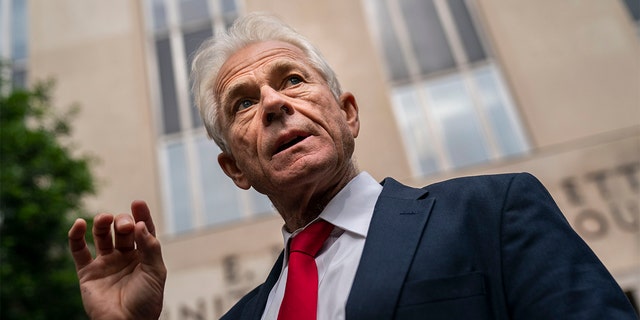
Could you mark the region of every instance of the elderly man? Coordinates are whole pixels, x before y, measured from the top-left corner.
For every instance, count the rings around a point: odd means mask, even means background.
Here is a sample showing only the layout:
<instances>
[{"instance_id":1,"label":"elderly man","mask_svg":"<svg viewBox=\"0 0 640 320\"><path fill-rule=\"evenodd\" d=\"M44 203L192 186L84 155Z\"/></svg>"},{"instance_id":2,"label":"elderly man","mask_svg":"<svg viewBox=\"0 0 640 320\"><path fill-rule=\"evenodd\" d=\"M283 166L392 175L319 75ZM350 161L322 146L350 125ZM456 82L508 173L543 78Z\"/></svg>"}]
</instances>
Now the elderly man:
<instances>
[{"instance_id":1,"label":"elderly man","mask_svg":"<svg viewBox=\"0 0 640 320\"><path fill-rule=\"evenodd\" d=\"M636 318L628 300L599 260L570 227L543 186L528 174L502 175L455 179L415 190L388 178L379 185L368 173L358 171L352 159L354 140L359 134L358 104L353 94L342 91L332 70L309 42L279 20L254 13L238 20L228 33L204 44L193 61L194 93L208 133L220 147L219 165L240 189L252 188L268 196L284 221L284 250L264 284L251 291L223 319L577 319L631 319ZM161 312L166 272L151 216L145 202L137 201L132 204L132 215L96 215L93 232L98 256L93 259L85 243L86 222L78 219L69 231L70 246L77 268L85 309L92 319L155 319Z\"/></svg>"}]
</instances>

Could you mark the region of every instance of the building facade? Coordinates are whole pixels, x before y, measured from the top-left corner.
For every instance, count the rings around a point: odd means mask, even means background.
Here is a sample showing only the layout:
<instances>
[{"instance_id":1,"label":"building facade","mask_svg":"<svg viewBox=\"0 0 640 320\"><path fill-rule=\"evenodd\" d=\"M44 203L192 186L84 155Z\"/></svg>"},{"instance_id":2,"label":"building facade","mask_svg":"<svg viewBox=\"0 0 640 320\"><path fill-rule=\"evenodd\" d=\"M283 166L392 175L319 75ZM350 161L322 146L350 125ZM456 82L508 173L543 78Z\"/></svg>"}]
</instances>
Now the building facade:
<instances>
[{"instance_id":1,"label":"building facade","mask_svg":"<svg viewBox=\"0 0 640 320\"><path fill-rule=\"evenodd\" d=\"M314 42L337 73L343 88L354 93L360 107L361 133L356 142L355 156L358 166L380 180L389 175L409 185L420 186L456 176L519 171L531 172L544 183L574 228L593 249L636 303L640 303L640 40L638 22L640 11L636 1L616 0L607 1L407 0L338 0L293 2L281 0L107 0L1 0L0 17L7 17L12 9L24 4L28 38L27 49L15 73L30 82L51 77L57 79L54 97L56 105L80 104L82 112L74 124L74 138L81 151L101 159L93 168L99 183L98 195L86 201L92 212L127 212L130 200L143 199L151 205L169 272L163 319L204 319L220 317L241 295L263 281L282 246L281 221L265 197L253 191L239 191L221 172L215 159L219 150L206 137L189 92L188 66L192 53L204 39L229 26L236 17L255 10L274 13ZM7 44L0 44L4 57L12 57ZM4 23L3 36L12 24Z\"/></svg>"}]
</instances>

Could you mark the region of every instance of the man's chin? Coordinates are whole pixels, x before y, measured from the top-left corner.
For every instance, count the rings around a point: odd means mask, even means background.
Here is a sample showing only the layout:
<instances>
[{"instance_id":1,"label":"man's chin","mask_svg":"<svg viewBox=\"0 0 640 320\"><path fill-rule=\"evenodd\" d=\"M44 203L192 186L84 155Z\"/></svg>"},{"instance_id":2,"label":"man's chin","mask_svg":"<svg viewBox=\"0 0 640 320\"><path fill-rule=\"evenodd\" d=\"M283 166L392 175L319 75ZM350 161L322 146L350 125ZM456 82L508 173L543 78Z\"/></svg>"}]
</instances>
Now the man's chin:
<instances>
[{"instance_id":1,"label":"man's chin","mask_svg":"<svg viewBox=\"0 0 640 320\"><path fill-rule=\"evenodd\" d=\"M310 170L312 171L326 166L328 161L332 157L328 157L326 154L317 151L307 152L288 152L286 151L281 154L279 154L271 159L273 168L275 172L292 172L297 175L297 174L306 172Z\"/></svg>"},{"instance_id":2,"label":"man's chin","mask_svg":"<svg viewBox=\"0 0 640 320\"><path fill-rule=\"evenodd\" d=\"M298 183L306 184L311 182L316 179L326 179L326 170L334 166L332 164L326 161L316 161L320 159L309 159L313 157L304 157L294 162L287 166L276 168L273 177L274 181L279 181L287 184Z\"/></svg>"}]
</instances>

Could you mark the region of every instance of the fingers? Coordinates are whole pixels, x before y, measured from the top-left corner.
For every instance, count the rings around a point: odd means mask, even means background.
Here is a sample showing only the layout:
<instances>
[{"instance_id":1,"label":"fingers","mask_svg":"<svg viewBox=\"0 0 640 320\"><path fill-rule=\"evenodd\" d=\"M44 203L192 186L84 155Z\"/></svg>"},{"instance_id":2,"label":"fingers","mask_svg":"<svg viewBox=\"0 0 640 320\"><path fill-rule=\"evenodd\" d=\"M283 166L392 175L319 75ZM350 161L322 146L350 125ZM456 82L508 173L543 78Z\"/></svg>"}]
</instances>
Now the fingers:
<instances>
[{"instance_id":1,"label":"fingers","mask_svg":"<svg viewBox=\"0 0 640 320\"><path fill-rule=\"evenodd\" d=\"M114 249L123 252L131 251L135 249L137 240L136 234L136 222L142 222L143 227L139 231L144 230L155 241L155 228L148 207L144 201L134 201L131 205L133 216L126 214L120 214L116 216L109 214L99 214L94 218L92 231L97 254L100 255L106 255L112 253ZM74 256L78 255L77 265L84 266L92 261L91 255L86 245L84 238L87 226L85 220L79 219L74 224L69 232L69 241L72 252ZM151 239L141 238L142 241L150 241Z\"/></svg>"},{"instance_id":2,"label":"fingers","mask_svg":"<svg viewBox=\"0 0 640 320\"><path fill-rule=\"evenodd\" d=\"M163 262L160 243L156 237L150 233L146 226L146 224L140 221L135 224L135 239L142 263L150 267L157 275L163 279L166 277L166 269Z\"/></svg>"},{"instance_id":3,"label":"fingers","mask_svg":"<svg viewBox=\"0 0 640 320\"><path fill-rule=\"evenodd\" d=\"M133 214L136 224L141 221L144 222L149 233L155 237L156 233L155 227L151 216L150 211L145 201L137 200L132 202L131 206L131 210Z\"/></svg>"},{"instance_id":4,"label":"fingers","mask_svg":"<svg viewBox=\"0 0 640 320\"><path fill-rule=\"evenodd\" d=\"M92 259L91 253L87 246L85 239L85 235L87 227L86 221L82 219L77 219L69 230L68 235L69 245L70 249L76 268L76 270L80 270L90 263L91 263Z\"/></svg>"},{"instance_id":5,"label":"fingers","mask_svg":"<svg viewBox=\"0 0 640 320\"><path fill-rule=\"evenodd\" d=\"M127 214L120 214L115 217L114 223L115 239L115 249L116 249L122 252L130 251L135 249L134 240L134 224L133 220L131 216Z\"/></svg>"},{"instance_id":6,"label":"fingers","mask_svg":"<svg viewBox=\"0 0 640 320\"><path fill-rule=\"evenodd\" d=\"M160 243L156 237L155 227L147 204L143 201L138 200L131 203L131 210L136 221L135 228L135 240L143 264L149 266L157 275L163 279L166 277L166 269L163 262Z\"/></svg>"},{"instance_id":7,"label":"fingers","mask_svg":"<svg viewBox=\"0 0 640 320\"><path fill-rule=\"evenodd\" d=\"M156 237L155 227L147 204L143 201L138 200L131 203L131 210L136 221L135 228L135 240L142 264L150 268L152 272L164 281L166 277L166 269L163 262L160 243Z\"/></svg>"},{"instance_id":8,"label":"fingers","mask_svg":"<svg viewBox=\"0 0 640 320\"><path fill-rule=\"evenodd\" d=\"M114 247L111 230L111 224L113 223L114 219L113 215L109 214L99 214L94 218L93 225L93 231L94 242L96 249L98 255L105 255L110 253L113 251Z\"/></svg>"}]
</instances>

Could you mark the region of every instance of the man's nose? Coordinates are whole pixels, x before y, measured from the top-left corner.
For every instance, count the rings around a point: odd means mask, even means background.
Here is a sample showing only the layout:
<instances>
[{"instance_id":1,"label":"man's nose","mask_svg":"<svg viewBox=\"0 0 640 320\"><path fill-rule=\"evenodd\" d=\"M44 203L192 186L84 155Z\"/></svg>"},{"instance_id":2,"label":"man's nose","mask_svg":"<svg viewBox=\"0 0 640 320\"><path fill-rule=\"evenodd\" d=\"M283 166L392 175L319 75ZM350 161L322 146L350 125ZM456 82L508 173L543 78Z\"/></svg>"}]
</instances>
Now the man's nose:
<instances>
[{"instance_id":1,"label":"man's nose","mask_svg":"<svg viewBox=\"0 0 640 320\"><path fill-rule=\"evenodd\" d=\"M263 86L261 89L261 105L263 109L263 121L265 125L268 125L285 115L290 115L294 113L294 108L288 101L287 97L273 88L269 86Z\"/></svg>"}]
</instances>

